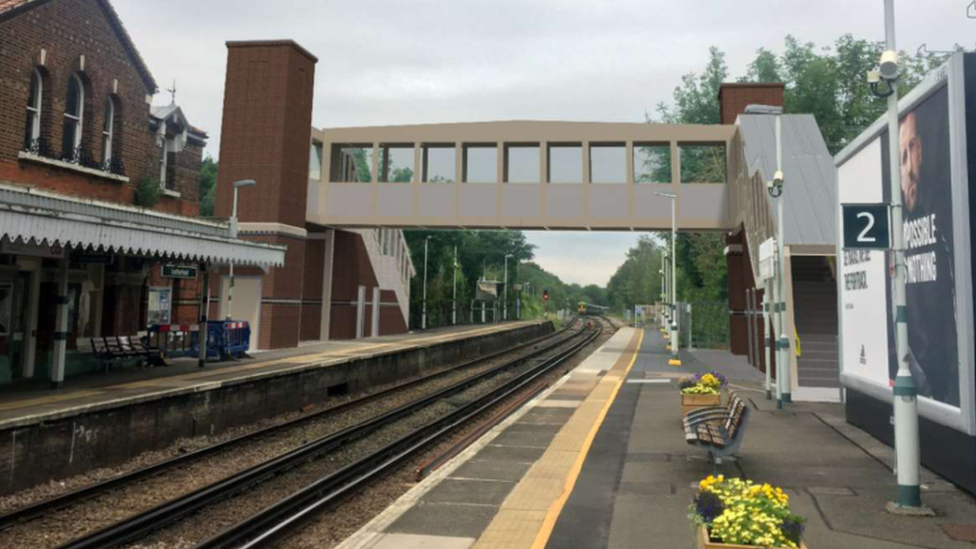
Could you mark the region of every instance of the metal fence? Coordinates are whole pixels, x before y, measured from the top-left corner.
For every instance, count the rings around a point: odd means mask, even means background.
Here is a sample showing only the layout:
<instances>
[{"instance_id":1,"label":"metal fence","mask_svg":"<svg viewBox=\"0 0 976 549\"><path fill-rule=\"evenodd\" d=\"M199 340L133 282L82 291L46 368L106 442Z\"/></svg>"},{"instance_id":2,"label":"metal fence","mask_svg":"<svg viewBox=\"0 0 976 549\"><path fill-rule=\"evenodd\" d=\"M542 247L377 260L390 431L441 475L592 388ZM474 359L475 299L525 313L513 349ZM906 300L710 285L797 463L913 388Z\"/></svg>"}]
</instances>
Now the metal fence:
<instances>
[{"instance_id":1,"label":"metal fence","mask_svg":"<svg viewBox=\"0 0 976 549\"><path fill-rule=\"evenodd\" d=\"M679 333L682 347L687 347L690 340L692 348L709 349L729 349L730 329L728 303L724 301L679 303Z\"/></svg>"}]
</instances>

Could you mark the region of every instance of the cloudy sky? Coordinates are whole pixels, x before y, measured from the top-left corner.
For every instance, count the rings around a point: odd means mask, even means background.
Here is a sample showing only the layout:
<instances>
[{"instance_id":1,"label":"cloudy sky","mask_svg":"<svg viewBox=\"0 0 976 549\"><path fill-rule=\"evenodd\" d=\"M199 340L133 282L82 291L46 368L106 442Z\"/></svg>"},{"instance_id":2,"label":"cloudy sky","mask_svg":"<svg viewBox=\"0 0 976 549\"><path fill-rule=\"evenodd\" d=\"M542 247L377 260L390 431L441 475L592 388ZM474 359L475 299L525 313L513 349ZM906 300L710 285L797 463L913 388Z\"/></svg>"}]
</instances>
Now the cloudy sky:
<instances>
[{"instance_id":1,"label":"cloudy sky","mask_svg":"<svg viewBox=\"0 0 976 549\"><path fill-rule=\"evenodd\" d=\"M733 76L741 75L759 47L780 51L786 33L824 45L845 33L876 40L883 39L883 0L668 0L173 0L151 4L144 0L112 0L162 89L176 81L178 102L193 124L210 131L210 154L218 156L227 40L292 38L318 56L313 124L324 127L521 119L600 121L640 121L662 101L667 101L684 73L701 70L711 44L724 50ZM569 282L605 284L637 237L633 234L529 233L530 240L538 245L538 261ZM972 50L976 39L976 11L976 0L896 0L899 48L913 51L924 43L931 50L945 50L957 42ZM168 93L161 92L156 103L168 103Z\"/></svg>"}]
</instances>

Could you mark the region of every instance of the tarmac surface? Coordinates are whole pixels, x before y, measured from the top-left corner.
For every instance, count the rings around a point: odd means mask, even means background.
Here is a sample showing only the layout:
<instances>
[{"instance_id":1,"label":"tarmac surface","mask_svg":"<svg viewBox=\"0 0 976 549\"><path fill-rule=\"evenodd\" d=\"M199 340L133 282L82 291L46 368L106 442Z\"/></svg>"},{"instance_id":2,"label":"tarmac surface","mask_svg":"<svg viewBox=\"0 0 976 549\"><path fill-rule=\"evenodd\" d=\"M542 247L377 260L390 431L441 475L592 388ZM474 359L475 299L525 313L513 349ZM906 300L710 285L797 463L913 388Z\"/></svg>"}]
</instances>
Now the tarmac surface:
<instances>
[{"instance_id":1,"label":"tarmac surface","mask_svg":"<svg viewBox=\"0 0 976 549\"><path fill-rule=\"evenodd\" d=\"M658 332L622 329L580 366L411 491L342 545L339 549L435 549L502 548L509 549L688 548L697 546L687 511L699 480L713 471L704 453L684 442L679 397L674 380L686 374L716 369L725 375L753 408L738 459L722 464L722 473L780 486L790 495L793 511L807 519L804 541L810 549L973 548L973 543L956 539L976 534L976 499L928 471L923 471L923 501L938 513L934 518L906 518L886 514L884 504L895 496L896 482L891 470L892 449L845 422L843 406L830 403L796 403L780 411L762 392L763 375L723 350L682 352L682 367L669 366L665 342Z\"/></svg>"}]
</instances>

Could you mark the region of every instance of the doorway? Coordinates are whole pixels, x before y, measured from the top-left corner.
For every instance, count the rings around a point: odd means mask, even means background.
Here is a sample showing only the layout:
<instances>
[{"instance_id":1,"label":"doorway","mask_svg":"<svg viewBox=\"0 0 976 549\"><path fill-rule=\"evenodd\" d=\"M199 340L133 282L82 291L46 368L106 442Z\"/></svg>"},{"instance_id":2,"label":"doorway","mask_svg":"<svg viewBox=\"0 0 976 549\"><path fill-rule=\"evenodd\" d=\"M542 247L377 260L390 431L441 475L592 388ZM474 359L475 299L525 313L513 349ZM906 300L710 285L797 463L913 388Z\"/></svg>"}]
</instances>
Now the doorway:
<instances>
[{"instance_id":1,"label":"doorway","mask_svg":"<svg viewBox=\"0 0 976 549\"><path fill-rule=\"evenodd\" d=\"M250 350L257 350L259 341L261 299L263 288L263 278L256 276L234 276L234 288L232 314L234 320L247 321L251 329L249 345ZM229 291L230 278L226 276L221 279L220 320L227 317L227 298Z\"/></svg>"}]
</instances>

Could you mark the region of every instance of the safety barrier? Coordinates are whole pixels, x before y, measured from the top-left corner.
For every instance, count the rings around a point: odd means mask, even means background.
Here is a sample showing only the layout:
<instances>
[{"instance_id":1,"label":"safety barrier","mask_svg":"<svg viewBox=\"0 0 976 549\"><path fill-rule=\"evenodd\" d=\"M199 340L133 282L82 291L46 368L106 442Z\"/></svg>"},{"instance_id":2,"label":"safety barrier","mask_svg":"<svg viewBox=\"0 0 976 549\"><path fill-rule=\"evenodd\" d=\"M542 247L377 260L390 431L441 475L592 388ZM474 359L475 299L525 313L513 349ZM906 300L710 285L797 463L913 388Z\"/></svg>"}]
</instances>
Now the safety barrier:
<instances>
[{"instance_id":1,"label":"safety barrier","mask_svg":"<svg viewBox=\"0 0 976 549\"><path fill-rule=\"evenodd\" d=\"M163 358L199 357L199 325L166 324L149 326L145 342L149 348L159 352ZM207 321L206 359L211 360L223 360L241 355L248 351L251 330L247 321L225 321Z\"/></svg>"}]
</instances>

